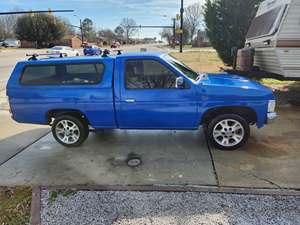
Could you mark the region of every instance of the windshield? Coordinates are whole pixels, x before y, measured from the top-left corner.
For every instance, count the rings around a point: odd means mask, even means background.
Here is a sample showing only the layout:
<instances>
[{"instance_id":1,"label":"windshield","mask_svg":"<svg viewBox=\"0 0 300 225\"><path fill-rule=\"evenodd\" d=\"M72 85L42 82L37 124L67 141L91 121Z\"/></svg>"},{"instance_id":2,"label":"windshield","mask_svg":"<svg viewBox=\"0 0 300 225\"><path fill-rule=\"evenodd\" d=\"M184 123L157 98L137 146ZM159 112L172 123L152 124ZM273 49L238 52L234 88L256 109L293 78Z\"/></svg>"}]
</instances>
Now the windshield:
<instances>
[{"instance_id":1,"label":"windshield","mask_svg":"<svg viewBox=\"0 0 300 225\"><path fill-rule=\"evenodd\" d=\"M164 58L166 60L174 66L179 70L185 75L191 79L195 81L198 79L199 75L199 74L191 69L187 66L183 64L183 63L168 55L165 55Z\"/></svg>"}]
</instances>

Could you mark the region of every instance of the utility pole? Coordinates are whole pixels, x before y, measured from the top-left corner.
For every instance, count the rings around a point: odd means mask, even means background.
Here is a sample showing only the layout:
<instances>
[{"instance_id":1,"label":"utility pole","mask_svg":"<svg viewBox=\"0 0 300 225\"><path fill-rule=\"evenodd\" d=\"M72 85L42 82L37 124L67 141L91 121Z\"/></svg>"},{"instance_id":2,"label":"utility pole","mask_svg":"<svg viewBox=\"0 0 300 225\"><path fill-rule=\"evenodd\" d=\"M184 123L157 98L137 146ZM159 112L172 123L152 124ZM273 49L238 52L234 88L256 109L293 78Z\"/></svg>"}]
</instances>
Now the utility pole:
<instances>
[{"instance_id":1,"label":"utility pole","mask_svg":"<svg viewBox=\"0 0 300 225\"><path fill-rule=\"evenodd\" d=\"M184 52L183 51L183 19L184 9L184 5L183 0L181 0L181 4L180 15L180 30L181 28L180 35L180 53Z\"/></svg>"},{"instance_id":2,"label":"utility pole","mask_svg":"<svg viewBox=\"0 0 300 225\"><path fill-rule=\"evenodd\" d=\"M176 46L176 18L171 19L173 20L173 48L177 47Z\"/></svg>"},{"instance_id":3,"label":"utility pole","mask_svg":"<svg viewBox=\"0 0 300 225\"><path fill-rule=\"evenodd\" d=\"M81 36L82 44L83 46L84 39L83 28L82 21L80 18L80 24Z\"/></svg>"},{"instance_id":4,"label":"utility pole","mask_svg":"<svg viewBox=\"0 0 300 225\"><path fill-rule=\"evenodd\" d=\"M73 27L79 28L81 33L81 38L82 44L83 46L84 39L83 26L82 19L77 15L73 15L73 16L78 18L80 23L79 26L70 25Z\"/></svg>"}]
</instances>

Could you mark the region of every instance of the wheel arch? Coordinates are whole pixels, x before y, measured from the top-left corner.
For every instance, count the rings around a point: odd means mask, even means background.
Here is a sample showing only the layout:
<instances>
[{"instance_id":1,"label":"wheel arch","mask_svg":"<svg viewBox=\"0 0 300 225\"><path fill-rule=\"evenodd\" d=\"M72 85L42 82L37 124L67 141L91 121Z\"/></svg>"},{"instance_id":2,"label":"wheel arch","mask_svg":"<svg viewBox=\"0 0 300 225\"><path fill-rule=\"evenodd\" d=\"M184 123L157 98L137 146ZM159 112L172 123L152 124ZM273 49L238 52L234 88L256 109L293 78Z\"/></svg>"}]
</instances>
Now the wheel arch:
<instances>
[{"instance_id":1,"label":"wheel arch","mask_svg":"<svg viewBox=\"0 0 300 225\"><path fill-rule=\"evenodd\" d=\"M224 114L236 114L244 118L249 124L253 124L257 123L257 119L258 119L256 111L250 107L246 106L227 106L223 107L219 107L211 108L204 112L204 113L201 119L200 124L201 125L207 124L213 119L217 116Z\"/></svg>"},{"instance_id":2,"label":"wheel arch","mask_svg":"<svg viewBox=\"0 0 300 225\"><path fill-rule=\"evenodd\" d=\"M49 110L46 114L46 121L49 125L50 124L54 121L52 120L60 116L67 115L73 116L84 121L89 125L90 123L88 119L84 113L82 111L74 109L51 109L53 110Z\"/></svg>"}]
</instances>

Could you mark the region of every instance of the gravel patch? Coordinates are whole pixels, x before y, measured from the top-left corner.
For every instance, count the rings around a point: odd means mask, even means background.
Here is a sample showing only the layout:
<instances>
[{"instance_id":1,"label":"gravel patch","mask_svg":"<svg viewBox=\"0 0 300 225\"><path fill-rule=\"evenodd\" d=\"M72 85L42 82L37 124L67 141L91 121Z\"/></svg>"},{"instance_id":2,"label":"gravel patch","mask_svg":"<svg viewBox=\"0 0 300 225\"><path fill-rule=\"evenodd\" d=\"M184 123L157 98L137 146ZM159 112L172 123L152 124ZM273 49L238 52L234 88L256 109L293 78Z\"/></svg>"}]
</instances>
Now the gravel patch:
<instances>
[{"instance_id":1,"label":"gravel patch","mask_svg":"<svg viewBox=\"0 0 300 225\"><path fill-rule=\"evenodd\" d=\"M79 191L70 195L58 194L53 195L52 191L43 190L41 196L41 201L42 205L41 216L42 225L55 225L59 224L78 225L106 225L110 224L117 225L168 225L172 224L181 225L266 225L272 224L281 225L293 225L300 224L300 196L271 196L209 193L190 192L184 193L162 192L111 192Z\"/></svg>"}]
</instances>

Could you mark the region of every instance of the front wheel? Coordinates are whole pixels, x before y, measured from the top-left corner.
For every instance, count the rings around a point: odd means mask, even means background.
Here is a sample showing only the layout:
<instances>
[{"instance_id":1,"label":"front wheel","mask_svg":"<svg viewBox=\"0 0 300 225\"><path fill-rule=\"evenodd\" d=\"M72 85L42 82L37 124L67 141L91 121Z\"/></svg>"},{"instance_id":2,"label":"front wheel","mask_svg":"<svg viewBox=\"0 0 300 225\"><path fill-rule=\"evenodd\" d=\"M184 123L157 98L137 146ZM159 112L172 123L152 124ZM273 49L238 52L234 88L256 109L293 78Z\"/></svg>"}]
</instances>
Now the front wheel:
<instances>
[{"instance_id":1,"label":"front wheel","mask_svg":"<svg viewBox=\"0 0 300 225\"><path fill-rule=\"evenodd\" d=\"M88 124L83 121L82 120L72 116L64 115L66 116L61 116L55 119L52 126L52 133L55 139L61 144L68 147L75 147L79 146L85 141L88 136L89 132Z\"/></svg>"},{"instance_id":2,"label":"front wheel","mask_svg":"<svg viewBox=\"0 0 300 225\"><path fill-rule=\"evenodd\" d=\"M220 115L215 118L209 123L207 131L208 137L211 143L217 148L223 150L234 150L244 145L247 141L250 135L250 129L249 125L246 120L242 117L238 115L234 114L223 114L225 115Z\"/></svg>"}]
</instances>

